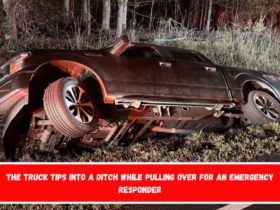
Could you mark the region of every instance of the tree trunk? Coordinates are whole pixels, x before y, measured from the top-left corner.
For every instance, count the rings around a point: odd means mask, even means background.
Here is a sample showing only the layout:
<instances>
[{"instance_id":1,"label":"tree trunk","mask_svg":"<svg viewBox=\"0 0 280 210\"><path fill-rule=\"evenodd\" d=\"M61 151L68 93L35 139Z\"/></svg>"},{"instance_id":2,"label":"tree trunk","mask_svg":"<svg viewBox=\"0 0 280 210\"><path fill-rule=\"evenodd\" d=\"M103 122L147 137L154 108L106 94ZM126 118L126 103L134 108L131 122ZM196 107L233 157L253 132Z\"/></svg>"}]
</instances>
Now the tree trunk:
<instances>
[{"instance_id":1,"label":"tree trunk","mask_svg":"<svg viewBox=\"0 0 280 210\"><path fill-rule=\"evenodd\" d=\"M223 26L223 25L225 22L225 14L226 16L225 12L225 10L226 12L225 7L221 6L218 6L216 18L216 26L219 27Z\"/></svg>"},{"instance_id":2,"label":"tree trunk","mask_svg":"<svg viewBox=\"0 0 280 210\"><path fill-rule=\"evenodd\" d=\"M278 12L277 17L277 30L279 30L280 32L280 12Z\"/></svg>"},{"instance_id":3,"label":"tree trunk","mask_svg":"<svg viewBox=\"0 0 280 210\"><path fill-rule=\"evenodd\" d=\"M71 0L64 0L63 3L64 8L66 12L65 15L65 16L67 19L68 21L70 19L71 15Z\"/></svg>"},{"instance_id":4,"label":"tree trunk","mask_svg":"<svg viewBox=\"0 0 280 210\"><path fill-rule=\"evenodd\" d=\"M209 0L206 0L205 3L204 11L203 24L203 30L207 29L206 28L207 22L207 17L209 6Z\"/></svg>"},{"instance_id":5,"label":"tree trunk","mask_svg":"<svg viewBox=\"0 0 280 210\"><path fill-rule=\"evenodd\" d=\"M179 16L179 9L178 8L179 4L179 0L175 0L175 4L174 7L175 5L174 14L174 20L178 22Z\"/></svg>"},{"instance_id":6,"label":"tree trunk","mask_svg":"<svg viewBox=\"0 0 280 210\"><path fill-rule=\"evenodd\" d=\"M198 2L196 15L195 20L195 28L198 28L199 29L200 18L202 10L201 12L202 8L201 10L201 1L199 0L197 0Z\"/></svg>"},{"instance_id":7,"label":"tree trunk","mask_svg":"<svg viewBox=\"0 0 280 210\"><path fill-rule=\"evenodd\" d=\"M86 15L87 4L87 0L82 0L81 9L81 25L84 26L86 25L87 16Z\"/></svg>"},{"instance_id":8,"label":"tree trunk","mask_svg":"<svg viewBox=\"0 0 280 210\"><path fill-rule=\"evenodd\" d=\"M203 21L204 7L204 0L203 0L201 6L201 13L200 18L199 29L202 30L203 30L203 25L202 27Z\"/></svg>"},{"instance_id":9,"label":"tree trunk","mask_svg":"<svg viewBox=\"0 0 280 210\"><path fill-rule=\"evenodd\" d=\"M96 0L95 5L94 7L92 3L92 7L93 13L95 18L98 19L98 12L99 4L99 0Z\"/></svg>"},{"instance_id":10,"label":"tree trunk","mask_svg":"<svg viewBox=\"0 0 280 210\"><path fill-rule=\"evenodd\" d=\"M124 0L118 0L118 12L117 27L116 36L119 37L122 35L123 30L122 25L123 27L123 12L124 4Z\"/></svg>"},{"instance_id":11,"label":"tree trunk","mask_svg":"<svg viewBox=\"0 0 280 210\"><path fill-rule=\"evenodd\" d=\"M151 30L152 21L153 15L153 9L155 0L152 0L152 4L150 13L150 17L149 30Z\"/></svg>"},{"instance_id":12,"label":"tree trunk","mask_svg":"<svg viewBox=\"0 0 280 210\"><path fill-rule=\"evenodd\" d=\"M133 19L132 29L131 36L131 40L134 41L136 40L136 22L137 24L136 15L137 1L138 0L134 0L134 4Z\"/></svg>"},{"instance_id":13,"label":"tree trunk","mask_svg":"<svg viewBox=\"0 0 280 210\"><path fill-rule=\"evenodd\" d=\"M8 26L7 31L10 31L7 33L6 31L5 34L5 39L8 39L17 40L17 29L16 25L15 10L15 4L14 0L3 0L3 3L4 9L8 18Z\"/></svg>"},{"instance_id":14,"label":"tree trunk","mask_svg":"<svg viewBox=\"0 0 280 210\"><path fill-rule=\"evenodd\" d=\"M90 0L82 0L82 14L81 12L82 25L83 27L87 27L87 35L89 36L91 32L91 22L90 5Z\"/></svg>"},{"instance_id":15,"label":"tree trunk","mask_svg":"<svg viewBox=\"0 0 280 210\"><path fill-rule=\"evenodd\" d=\"M210 29L211 14L212 12L212 0L209 0L209 4L208 15L206 27L206 31L209 31Z\"/></svg>"},{"instance_id":16,"label":"tree trunk","mask_svg":"<svg viewBox=\"0 0 280 210\"><path fill-rule=\"evenodd\" d=\"M133 30L135 30L137 22L136 17L136 12L137 4L137 0L134 0L134 6L133 19Z\"/></svg>"},{"instance_id":17,"label":"tree trunk","mask_svg":"<svg viewBox=\"0 0 280 210\"><path fill-rule=\"evenodd\" d=\"M123 18L123 31L125 31L127 27L127 6L128 0L124 0L123 15L122 20Z\"/></svg>"},{"instance_id":18,"label":"tree trunk","mask_svg":"<svg viewBox=\"0 0 280 210\"><path fill-rule=\"evenodd\" d=\"M103 12L102 25L102 29L105 30L109 30L110 28L110 0L103 0Z\"/></svg>"},{"instance_id":19,"label":"tree trunk","mask_svg":"<svg viewBox=\"0 0 280 210\"><path fill-rule=\"evenodd\" d=\"M90 5L90 0L87 0L87 35L90 36L91 34L91 15L90 10L91 12Z\"/></svg>"},{"instance_id":20,"label":"tree trunk","mask_svg":"<svg viewBox=\"0 0 280 210\"><path fill-rule=\"evenodd\" d=\"M87 23L87 1L89 0L82 0L81 16L81 18L82 26L85 27Z\"/></svg>"},{"instance_id":21,"label":"tree trunk","mask_svg":"<svg viewBox=\"0 0 280 210\"><path fill-rule=\"evenodd\" d=\"M191 22L192 26L192 27L196 27L196 18L198 11L197 13L198 7L198 0L194 0L194 8L193 6L194 10L192 20L192 24Z\"/></svg>"}]
</instances>

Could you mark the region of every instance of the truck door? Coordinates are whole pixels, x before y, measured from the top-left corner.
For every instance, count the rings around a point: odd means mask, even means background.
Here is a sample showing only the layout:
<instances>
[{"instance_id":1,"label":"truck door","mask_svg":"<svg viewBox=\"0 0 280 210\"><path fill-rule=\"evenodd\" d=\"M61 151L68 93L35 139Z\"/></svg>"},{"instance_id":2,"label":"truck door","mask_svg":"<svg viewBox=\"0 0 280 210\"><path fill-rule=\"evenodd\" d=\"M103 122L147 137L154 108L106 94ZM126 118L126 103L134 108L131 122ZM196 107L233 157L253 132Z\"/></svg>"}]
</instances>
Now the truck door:
<instances>
[{"instance_id":1,"label":"truck door","mask_svg":"<svg viewBox=\"0 0 280 210\"><path fill-rule=\"evenodd\" d=\"M231 101L232 99L227 85L221 71L213 64L209 62L205 62L201 57L194 53L190 51L181 49L171 48L166 48L173 57L175 59L170 61L170 62L174 71L174 75L177 83L180 87L180 91L183 97L190 99L202 100L225 101Z\"/></svg>"}]
</instances>

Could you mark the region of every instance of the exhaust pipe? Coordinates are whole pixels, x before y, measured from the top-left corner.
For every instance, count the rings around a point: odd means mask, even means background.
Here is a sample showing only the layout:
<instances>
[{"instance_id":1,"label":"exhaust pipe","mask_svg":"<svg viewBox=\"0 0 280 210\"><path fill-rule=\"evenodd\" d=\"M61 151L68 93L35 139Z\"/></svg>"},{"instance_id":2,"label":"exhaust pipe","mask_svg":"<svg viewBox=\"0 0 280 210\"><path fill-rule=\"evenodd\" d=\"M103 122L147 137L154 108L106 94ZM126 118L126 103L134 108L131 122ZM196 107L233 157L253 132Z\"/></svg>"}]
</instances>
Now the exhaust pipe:
<instances>
[{"instance_id":1,"label":"exhaust pipe","mask_svg":"<svg viewBox=\"0 0 280 210\"><path fill-rule=\"evenodd\" d=\"M182 134L188 135L193 133L193 130L189 129L185 130L187 129L183 129L169 128L163 128L159 126L153 126L155 127L151 127L150 130L156 132L167 133Z\"/></svg>"},{"instance_id":2,"label":"exhaust pipe","mask_svg":"<svg viewBox=\"0 0 280 210\"><path fill-rule=\"evenodd\" d=\"M184 129L168 128L163 128L159 126L154 126L149 128L150 130L151 131L165 133L181 134L186 135L190 135L196 130L190 129ZM203 134L208 136L210 133L211 132L206 132L202 131Z\"/></svg>"}]
</instances>

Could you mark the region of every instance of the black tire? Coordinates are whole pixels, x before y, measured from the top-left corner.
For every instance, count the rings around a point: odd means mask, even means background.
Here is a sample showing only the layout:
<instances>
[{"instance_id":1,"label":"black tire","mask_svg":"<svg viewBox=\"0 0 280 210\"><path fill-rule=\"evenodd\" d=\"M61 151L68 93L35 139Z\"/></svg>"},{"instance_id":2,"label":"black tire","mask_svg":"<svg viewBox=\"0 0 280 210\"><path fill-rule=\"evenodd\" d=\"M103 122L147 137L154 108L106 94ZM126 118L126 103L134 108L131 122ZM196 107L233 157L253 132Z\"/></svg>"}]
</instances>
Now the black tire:
<instances>
[{"instance_id":1,"label":"black tire","mask_svg":"<svg viewBox=\"0 0 280 210\"><path fill-rule=\"evenodd\" d=\"M44 94L44 108L48 117L52 122L55 128L62 134L68 137L73 138L78 138L83 136L96 128L98 121L98 110L91 95L84 85L81 82L74 78L69 77L65 77L60 79L49 85Z\"/></svg>"},{"instance_id":2,"label":"black tire","mask_svg":"<svg viewBox=\"0 0 280 210\"><path fill-rule=\"evenodd\" d=\"M250 92L248 96L248 102L244 105L242 106L242 110L244 113L246 117L251 123L252 124L256 125L260 125L271 122L279 121L280 109L280 105L277 100L270 95L266 93L261 91L256 90L251 92Z\"/></svg>"}]
</instances>

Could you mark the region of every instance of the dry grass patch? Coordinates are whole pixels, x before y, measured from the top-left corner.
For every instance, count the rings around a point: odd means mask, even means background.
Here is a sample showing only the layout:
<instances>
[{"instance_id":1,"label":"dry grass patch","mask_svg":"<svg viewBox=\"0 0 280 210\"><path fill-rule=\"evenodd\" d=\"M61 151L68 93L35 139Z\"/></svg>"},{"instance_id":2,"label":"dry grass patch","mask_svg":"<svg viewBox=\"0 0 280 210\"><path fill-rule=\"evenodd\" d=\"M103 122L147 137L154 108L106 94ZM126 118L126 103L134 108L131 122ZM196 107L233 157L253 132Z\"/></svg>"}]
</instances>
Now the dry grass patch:
<instances>
[{"instance_id":1,"label":"dry grass patch","mask_svg":"<svg viewBox=\"0 0 280 210\"><path fill-rule=\"evenodd\" d=\"M246 162L265 155L275 154L280 152L280 125L277 123L272 123L262 126L250 126L243 130L231 129L222 134L212 133L207 136L202 133L196 132L189 136L182 136L176 135L144 140L125 147L121 145L115 144L110 148L108 148L104 145L99 145L93 153L85 152L81 155L79 155L74 152L69 152L65 154L58 155L54 158L48 157L46 160L39 157L32 161L59 162Z\"/></svg>"},{"instance_id":2,"label":"dry grass patch","mask_svg":"<svg viewBox=\"0 0 280 210\"><path fill-rule=\"evenodd\" d=\"M0 207L0 209L7 210L22 210L26 209L31 210L110 210L123 209L124 207L124 205L120 204L1 204Z\"/></svg>"}]
</instances>

